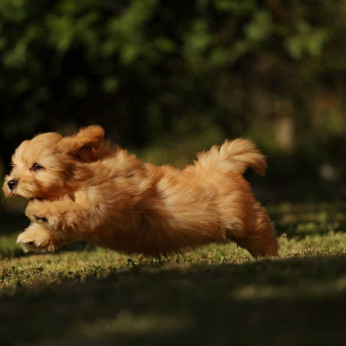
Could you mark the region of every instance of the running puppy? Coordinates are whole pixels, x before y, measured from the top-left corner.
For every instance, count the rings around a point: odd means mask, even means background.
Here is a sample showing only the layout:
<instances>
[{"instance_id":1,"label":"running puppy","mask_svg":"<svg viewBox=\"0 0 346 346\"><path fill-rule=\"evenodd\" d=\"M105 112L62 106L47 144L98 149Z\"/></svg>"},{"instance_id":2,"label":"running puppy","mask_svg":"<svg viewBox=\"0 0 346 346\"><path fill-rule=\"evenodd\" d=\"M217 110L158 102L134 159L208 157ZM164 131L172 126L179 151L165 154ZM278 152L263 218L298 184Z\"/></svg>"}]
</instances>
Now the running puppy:
<instances>
[{"instance_id":1,"label":"running puppy","mask_svg":"<svg viewBox=\"0 0 346 346\"><path fill-rule=\"evenodd\" d=\"M265 208L254 199L249 185L242 175L248 166L263 176L266 166L265 158L250 140L240 139L227 141L220 147L214 146L207 152L198 153L198 161L182 170L167 166L157 166L143 162L127 152L104 141L104 130L101 126L93 125L82 129L72 137L63 137L56 133L44 133L22 143L16 150L12 158L12 171L5 179L3 189L6 196L21 196L30 200L25 213L31 221L30 226L18 236L18 242L24 250L37 252L52 251L67 243L82 239L116 250L128 253L140 253L150 256L158 256L180 251L185 248L193 248L211 242L226 242L229 238L255 256L277 256L278 245L274 230Z\"/></svg>"}]
</instances>

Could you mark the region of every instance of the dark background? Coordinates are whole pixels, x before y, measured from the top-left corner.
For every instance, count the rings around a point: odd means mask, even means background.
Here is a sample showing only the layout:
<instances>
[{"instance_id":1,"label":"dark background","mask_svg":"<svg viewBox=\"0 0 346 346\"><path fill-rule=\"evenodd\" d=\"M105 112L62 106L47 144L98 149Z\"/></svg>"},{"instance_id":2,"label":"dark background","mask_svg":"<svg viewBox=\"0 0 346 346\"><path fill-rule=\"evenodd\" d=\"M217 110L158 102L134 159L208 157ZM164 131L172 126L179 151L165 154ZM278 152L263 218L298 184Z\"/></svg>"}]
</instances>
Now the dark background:
<instances>
[{"instance_id":1,"label":"dark background","mask_svg":"<svg viewBox=\"0 0 346 346\"><path fill-rule=\"evenodd\" d=\"M254 140L268 158L269 168L267 177L258 177L250 172L246 173L257 195L263 202L272 203L287 201L304 202L339 201L345 198L346 144L345 88L346 74L346 0L317 1L239 0L134 0L130 1L92 0L77 1L63 0L2 0L0 4L0 169L1 175L9 171L10 156L21 141L40 132L55 131L69 135L80 127L95 123L101 124L106 130L106 137L135 153L141 158L158 164L169 163L182 167L193 160L197 151L207 149L213 144L221 144L225 138L245 137Z\"/></svg>"}]
</instances>

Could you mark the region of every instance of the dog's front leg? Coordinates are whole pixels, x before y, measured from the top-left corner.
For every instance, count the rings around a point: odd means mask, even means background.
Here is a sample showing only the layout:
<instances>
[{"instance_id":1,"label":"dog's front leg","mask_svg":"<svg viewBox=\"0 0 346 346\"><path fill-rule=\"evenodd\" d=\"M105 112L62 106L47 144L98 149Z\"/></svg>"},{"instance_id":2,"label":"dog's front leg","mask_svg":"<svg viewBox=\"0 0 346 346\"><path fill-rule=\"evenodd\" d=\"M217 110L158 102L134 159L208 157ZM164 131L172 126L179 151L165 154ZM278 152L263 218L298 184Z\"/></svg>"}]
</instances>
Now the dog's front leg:
<instances>
[{"instance_id":1,"label":"dog's front leg","mask_svg":"<svg viewBox=\"0 0 346 346\"><path fill-rule=\"evenodd\" d=\"M58 249L63 245L75 241L74 235L69 232L60 231L54 230L49 230L42 225L37 223L31 223L30 225L24 232L20 233L17 239L17 242L22 248L25 252L52 252Z\"/></svg>"},{"instance_id":2,"label":"dog's front leg","mask_svg":"<svg viewBox=\"0 0 346 346\"><path fill-rule=\"evenodd\" d=\"M90 219L88 216L89 212L84 205L73 200L66 196L58 200L49 201L45 200L34 200L29 202L25 212L28 218L34 223L43 225L47 230L74 230L83 227L83 224Z\"/></svg>"}]
</instances>

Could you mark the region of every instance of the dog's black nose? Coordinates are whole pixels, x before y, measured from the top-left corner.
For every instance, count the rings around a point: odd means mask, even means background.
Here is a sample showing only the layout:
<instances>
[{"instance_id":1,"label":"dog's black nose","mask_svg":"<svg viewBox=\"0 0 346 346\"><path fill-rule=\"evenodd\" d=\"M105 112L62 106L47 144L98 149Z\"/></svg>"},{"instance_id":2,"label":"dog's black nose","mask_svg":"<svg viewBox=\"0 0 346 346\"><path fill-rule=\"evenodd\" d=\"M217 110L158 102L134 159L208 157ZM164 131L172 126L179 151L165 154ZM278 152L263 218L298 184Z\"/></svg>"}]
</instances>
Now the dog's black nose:
<instances>
[{"instance_id":1,"label":"dog's black nose","mask_svg":"<svg viewBox=\"0 0 346 346\"><path fill-rule=\"evenodd\" d=\"M14 179L10 179L12 180L9 180L7 184L8 184L9 189L12 190L17 186L18 182L18 180Z\"/></svg>"}]
</instances>

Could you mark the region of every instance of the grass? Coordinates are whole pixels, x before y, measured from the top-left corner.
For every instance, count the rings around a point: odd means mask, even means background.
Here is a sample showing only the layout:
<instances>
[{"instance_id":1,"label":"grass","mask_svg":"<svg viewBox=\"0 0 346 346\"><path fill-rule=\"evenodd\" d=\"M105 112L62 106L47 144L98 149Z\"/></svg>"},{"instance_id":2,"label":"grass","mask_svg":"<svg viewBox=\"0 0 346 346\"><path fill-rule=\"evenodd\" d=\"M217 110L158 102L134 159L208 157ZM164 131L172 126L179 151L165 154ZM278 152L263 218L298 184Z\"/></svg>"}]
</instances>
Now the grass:
<instances>
[{"instance_id":1,"label":"grass","mask_svg":"<svg viewBox=\"0 0 346 346\"><path fill-rule=\"evenodd\" d=\"M80 242L67 247L54 254L35 255L22 253L15 243L22 222L27 223L25 219L10 216L3 222L0 240L0 345L221 345L346 345L346 204L295 205L282 204L270 207L270 213L278 231L280 246L280 259L252 259L245 250L239 249L233 244L219 245L212 244L195 251L190 251L164 258L160 261L140 256L128 256Z\"/></svg>"}]
</instances>

